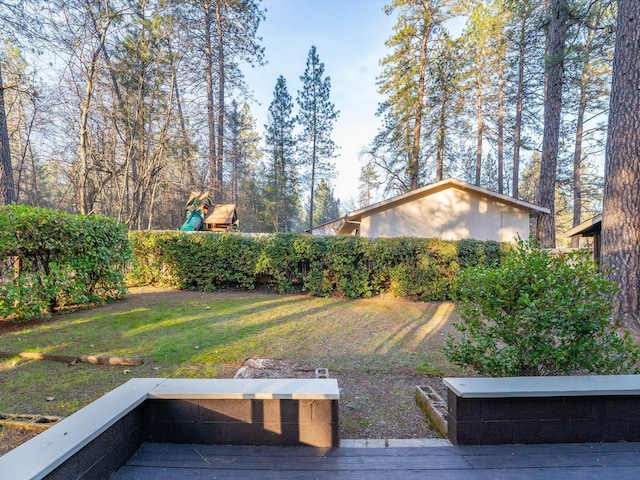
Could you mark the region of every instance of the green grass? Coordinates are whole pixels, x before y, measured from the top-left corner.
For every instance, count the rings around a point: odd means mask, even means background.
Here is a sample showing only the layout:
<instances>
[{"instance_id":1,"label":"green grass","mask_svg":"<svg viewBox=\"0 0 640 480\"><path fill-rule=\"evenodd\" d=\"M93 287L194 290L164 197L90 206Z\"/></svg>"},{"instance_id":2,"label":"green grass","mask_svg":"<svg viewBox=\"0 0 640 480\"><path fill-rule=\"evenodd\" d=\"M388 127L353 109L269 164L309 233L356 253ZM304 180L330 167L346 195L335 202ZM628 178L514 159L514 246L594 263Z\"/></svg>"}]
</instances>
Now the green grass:
<instances>
[{"instance_id":1,"label":"green grass","mask_svg":"<svg viewBox=\"0 0 640 480\"><path fill-rule=\"evenodd\" d=\"M439 351L444 337L439 329L432 331L427 327L441 314L440 305L383 298L353 300L316 298L302 295L279 295L237 292L207 293L174 291L133 295L124 300L94 309L58 316L49 322L0 335L0 350L16 352L27 351L66 354L81 354L143 357L145 364L139 367L100 366L80 363L72 366L52 361L27 361L17 358L0 360L0 412L67 415L132 377L190 377L194 378L231 377L245 358L284 358L308 362L337 371L390 372L397 368L445 373L450 368Z\"/></svg>"}]
</instances>

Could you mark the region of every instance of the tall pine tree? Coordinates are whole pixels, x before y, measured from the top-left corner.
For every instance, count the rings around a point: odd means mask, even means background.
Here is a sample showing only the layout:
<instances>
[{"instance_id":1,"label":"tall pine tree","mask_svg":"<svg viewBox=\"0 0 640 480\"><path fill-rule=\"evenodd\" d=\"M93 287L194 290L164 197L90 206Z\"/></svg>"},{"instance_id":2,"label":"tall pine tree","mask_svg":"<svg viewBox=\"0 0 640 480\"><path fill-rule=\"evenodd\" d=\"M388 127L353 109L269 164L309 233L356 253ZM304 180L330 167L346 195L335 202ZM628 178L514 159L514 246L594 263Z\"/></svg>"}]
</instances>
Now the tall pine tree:
<instances>
[{"instance_id":1,"label":"tall pine tree","mask_svg":"<svg viewBox=\"0 0 640 480\"><path fill-rule=\"evenodd\" d=\"M283 231L288 232L292 230L293 220L296 216L299 204L298 189L298 177L295 161L295 140L294 135L295 119L292 114L293 106L292 96L288 93L285 77L281 76L277 80L272 101L269 107L269 114L268 123L265 127L266 131L266 149L267 163L266 167L267 177L266 194L267 206L266 210L267 222L275 231Z\"/></svg>"},{"instance_id":2,"label":"tall pine tree","mask_svg":"<svg viewBox=\"0 0 640 480\"><path fill-rule=\"evenodd\" d=\"M569 0L552 0L549 10L549 22L545 63L544 133L543 137L540 177L536 199L538 204L549 209L551 214L540 214L537 223L537 238L544 247L555 248L556 244L555 229L555 197L559 144L562 101L562 94L564 79L564 68L566 36L569 17Z\"/></svg>"},{"instance_id":3,"label":"tall pine tree","mask_svg":"<svg viewBox=\"0 0 640 480\"><path fill-rule=\"evenodd\" d=\"M13 173L9 141L7 121L4 98L4 89L2 81L2 74L0 69L0 201L4 204L9 204L15 201L16 197L14 184Z\"/></svg>"},{"instance_id":4,"label":"tall pine tree","mask_svg":"<svg viewBox=\"0 0 640 480\"><path fill-rule=\"evenodd\" d=\"M326 180L321 179L315 193L315 203L314 201L316 224L322 224L337 219L340 215L340 201L335 198L333 190L330 184Z\"/></svg>"},{"instance_id":5,"label":"tall pine tree","mask_svg":"<svg viewBox=\"0 0 640 480\"><path fill-rule=\"evenodd\" d=\"M330 77L324 77L324 65L320 60L315 46L312 46L309 52L304 75L300 77L302 88L298 93L297 100L299 107L298 120L303 130L300 137L300 144L302 164L309 168L310 182L309 209L309 232L313 232L314 193L316 178L324 178L331 177L333 173L333 165L330 160L333 156L336 147L331 138L334 123L339 113L329 98L331 86Z\"/></svg>"},{"instance_id":6,"label":"tall pine tree","mask_svg":"<svg viewBox=\"0 0 640 480\"><path fill-rule=\"evenodd\" d=\"M425 103L429 94L427 86L427 78L433 40L442 23L447 19L449 2L441 0L394 0L385 10L387 14L398 12L398 19L392 36L385 44L393 51L382 60L383 71L378 80L379 92L388 98L381 105L378 113L385 116L385 125L374 141L372 155L384 151L391 156L385 159L386 169L390 175L400 176L396 168L392 165L398 157L405 157L404 173L408 178L400 183L406 183L406 189L413 190L419 188L422 175L424 154L421 143L424 136Z\"/></svg>"}]
</instances>

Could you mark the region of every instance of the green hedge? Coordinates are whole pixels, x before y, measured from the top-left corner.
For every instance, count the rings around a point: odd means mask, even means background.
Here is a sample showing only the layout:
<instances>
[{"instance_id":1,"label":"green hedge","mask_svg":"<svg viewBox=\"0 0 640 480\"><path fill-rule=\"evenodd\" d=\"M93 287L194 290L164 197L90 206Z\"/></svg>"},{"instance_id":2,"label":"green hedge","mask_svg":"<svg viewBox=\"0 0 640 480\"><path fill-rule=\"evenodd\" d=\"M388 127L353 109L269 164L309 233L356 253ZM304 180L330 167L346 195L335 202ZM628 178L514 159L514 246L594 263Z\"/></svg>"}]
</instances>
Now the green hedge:
<instances>
[{"instance_id":1,"label":"green hedge","mask_svg":"<svg viewBox=\"0 0 640 480\"><path fill-rule=\"evenodd\" d=\"M129 285L146 285L151 284L203 291L214 291L220 288L231 287L249 289L255 288L255 274L260 245L253 240L234 234L215 234L203 232L193 232L167 231L161 232L131 231L128 236L132 244L135 258L127 278Z\"/></svg>"},{"instance_id":2,"label":"green hedge","mask_svg":"<svg viewBox=\"0 0 640 480\"><path fill-rule=\"evenodd\" d=\"M132 242L136 260L127 280L133 285L156 284L205 291L228 287L252 289L259 285L265 285L280 293L303 291L316 296L342 296L350 298L366 297L386 292L398 296L424 300L443 300L452 298L453 283L462 267L478 265L492 266L499 263L506 247L496 242L471 240L449 241L434 239L400 238L373 240L354 236L319 237L297 234L281 234L252 238L234 234L189 233L177 232L131 232L129 237Z\"/></svg>"},{"instance_id":3,"label":"green hedge","mask_svg":"<svg viewBox=\"0 0 640 480\"><path fill-rule=\"evenodd\" d=\"M100 215L90 216L73 215L61 211L18 205L0 206L0 253L4 260L0 277L0 318L12 317L18 319L39 317L62 306L95 303L122 297L126 293L123 270L131 260L132 251L127 236L126 226L121 222ZM15 269L17 259L20 267Z\"/></svg>"}]
</instances>

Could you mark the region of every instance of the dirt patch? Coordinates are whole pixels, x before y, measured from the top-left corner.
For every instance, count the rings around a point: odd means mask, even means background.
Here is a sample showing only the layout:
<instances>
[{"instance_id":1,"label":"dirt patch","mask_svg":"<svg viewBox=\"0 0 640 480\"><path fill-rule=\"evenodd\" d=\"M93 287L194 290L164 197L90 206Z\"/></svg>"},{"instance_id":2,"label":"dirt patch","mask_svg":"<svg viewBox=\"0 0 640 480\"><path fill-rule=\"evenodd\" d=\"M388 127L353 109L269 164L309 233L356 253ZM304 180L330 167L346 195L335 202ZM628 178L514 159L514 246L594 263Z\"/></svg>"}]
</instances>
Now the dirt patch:
<instances>
[{"instance_id":1,"label":"dirt patch","mask_svg":"<svg viewBox=\"0 0 640 480\"><path fill-rule=\"evenodd\" d=\"M23 443L36 436L39 432L28 429L13 428L0 426L0 456L15 448Z\"/></svg>"}]
</instances>

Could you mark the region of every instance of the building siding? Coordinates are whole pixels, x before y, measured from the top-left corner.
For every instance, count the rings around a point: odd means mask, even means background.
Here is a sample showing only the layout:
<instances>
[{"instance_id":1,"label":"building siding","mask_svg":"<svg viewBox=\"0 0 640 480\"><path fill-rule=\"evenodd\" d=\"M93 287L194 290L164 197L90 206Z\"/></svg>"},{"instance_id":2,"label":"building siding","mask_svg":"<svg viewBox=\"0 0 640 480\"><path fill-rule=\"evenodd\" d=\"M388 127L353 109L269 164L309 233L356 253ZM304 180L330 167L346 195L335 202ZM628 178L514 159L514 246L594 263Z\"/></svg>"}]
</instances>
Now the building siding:
<instances>
[{"instance_id":1,"label":"building siding","mask_svg":"<svg viewBox=\"0 0 640 480\"><path fill-rule=\"evenodd\" d=\"M518 235L522 238L529 238L529 213L524 210L509 206L477 193L454 188L448 188L417 198L413 198L381 210L366 212L361 219L360 235L369 238L406 236L428 238L434 237L449 240L457 240L471 238L479 240L512 241Z\"/></svg>"}]
</instances>

